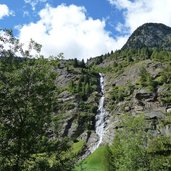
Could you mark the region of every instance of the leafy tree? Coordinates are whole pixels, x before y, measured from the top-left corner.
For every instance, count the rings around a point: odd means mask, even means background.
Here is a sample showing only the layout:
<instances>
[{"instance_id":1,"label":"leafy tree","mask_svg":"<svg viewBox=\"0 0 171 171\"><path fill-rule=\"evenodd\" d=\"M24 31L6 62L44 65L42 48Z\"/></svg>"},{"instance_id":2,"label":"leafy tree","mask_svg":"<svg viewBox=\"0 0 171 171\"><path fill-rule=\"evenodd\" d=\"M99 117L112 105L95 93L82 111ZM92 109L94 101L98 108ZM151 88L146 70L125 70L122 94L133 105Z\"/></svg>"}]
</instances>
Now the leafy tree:
<instances>
[{"instance_id":1,"label":"leafy tree","mask_svg":"<svg viewBox=\"0 0 171 171\"><path fill-rule=\"evenodd\" d=\"M111 165L113 165L112 169L114 170L121 171L125 171L129 170L133 171L142 170L147 170L149 164L148 161L147 153L145 148L147 144L147 135L144 131L145 125L143 116L132 117L130 116L126 116L122 118L121 126L124 128L120 128L116 133L116 134L113 145L111 148L111 157L110 162L111 160Z\"/></svg>"},{"instance_id":2,"label":"leafy tree","mask_svg":"<svg viewBox=\"0 0 171 171\"><path fill-rule=\"evenodd\" d=\"M171 168L171 137L169 136L159 136L155 137L149 141L148 149L150 165L150 170L154 171L158 170L169 171Z\"/></svg>"},{"instance_id":3,"label":"leafy tree","mask_svg":"<svg viewBox=\"0 0 171 171\"><path fill-rule=\"evenodd\" d=\"M50 123L50 117L52 113L55 106L56 106L55 101L56 88L54 84L54 80L55 76L53 72L47 64L45 64L43 60L29 61L22 62L19 68L12 60L16 59L10 58L11 61L8 65L6 59L1 60L0 83L1 87L0 90L0 94L1 98L0 103L1 111L0 115L1 127L1 135L0 139L1 143L0 149L0 154L8 167L10 164L14 170L19 171L23 166L25 160L30 158L32 154L39 152L44 149L42 149L43 137L46 136L47 127Z\"/></svg>"},{"instance_id":4,"label":"leafy tree","mask_svg":"<svg viewBox=\"0 0 171 171\"><path fill-rule=\"evenodd\" d=\"M45 154L44 164L47 166L48 157L55 153L58 153L67 150L68 146L64 142L62 147L59 140L50 138L54 132L49 130L51 127L53 113L57 106L56 101L56 97L58 90L55 84L56 75L52 64L43 58L35 59L29 59L31 53L31 49L39 50L40 46L32 41L31 42L27 51L22 50L22 48L12 35L5 32L9 38L7 42L11 44L11 49L7 50L1 49L0 70L0 119L0 170L4 171L9 170L16 171L25 170L31 161L36 161L38 154ZM59 160L57 155L56 158L56 164L53 166L59 166L64 167L65 163L64 159ZM16 51L20 51L25 58L18 58L15 54ZM5 40L2 36L1 40ZM54 167L49 165L49 168Z\"/></svg>"},{"instance_id":5,"label":"leafy tree","mask_svg":"<svg viewBox=\"0 0 171 171\"><path fill-rule=\"evenodd\" d=\"M155 87L156 89L157 84L158 83L154 81L150 73L143 67L142 66L140 73L140 85L143 87L147 87L150 91L154 91Z\"/></svg>"},{"instance_id":6,"label":"leafy tree","mask_svg":"<svg viewBox=\"0 0 171 171\"><path fill-rule=\"evenodd\" d=\"M112 100L116 102L117 103L121 101L122 101L132 93L134 88L133 87L131 84L128 84L128 86L114 86L111 92L111 94Z\"/></svg>"}]
</instances>

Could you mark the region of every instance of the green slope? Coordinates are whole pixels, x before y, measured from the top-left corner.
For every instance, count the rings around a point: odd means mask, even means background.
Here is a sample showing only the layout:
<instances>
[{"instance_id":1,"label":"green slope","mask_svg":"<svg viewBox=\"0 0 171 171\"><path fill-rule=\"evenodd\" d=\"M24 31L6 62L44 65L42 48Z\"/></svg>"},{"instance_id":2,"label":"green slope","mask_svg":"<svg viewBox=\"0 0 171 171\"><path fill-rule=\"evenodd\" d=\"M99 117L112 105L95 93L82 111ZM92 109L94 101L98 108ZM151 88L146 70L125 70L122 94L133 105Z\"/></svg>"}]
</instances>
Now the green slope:
<instances>
[{"instance_id":1,"label":"green slope","mask_svg":"<svg viewBox=\"0 0 171 171\"><path fill-rule=\"evenodd\" d=\"M76 168L75 171L108 171L109 166L108 157L108 148L107 146L103 146L101 147L100 147L93 153L79 164Z\"/></svg>"}]
</instances>

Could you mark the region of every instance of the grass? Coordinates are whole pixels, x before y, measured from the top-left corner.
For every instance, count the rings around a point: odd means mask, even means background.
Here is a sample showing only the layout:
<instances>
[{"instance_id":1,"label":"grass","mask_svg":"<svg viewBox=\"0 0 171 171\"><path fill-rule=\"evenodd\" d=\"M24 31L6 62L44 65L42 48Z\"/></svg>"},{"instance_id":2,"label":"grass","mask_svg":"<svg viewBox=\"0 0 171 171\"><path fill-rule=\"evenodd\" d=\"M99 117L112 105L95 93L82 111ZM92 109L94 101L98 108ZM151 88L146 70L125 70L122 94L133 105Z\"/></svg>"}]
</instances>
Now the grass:
<instances>
[{"instance_id":1,"label":"grass","mask_svg":"<svg viewBox=\"0 0 171 171\"><path fill-rule=\"evenodd\" d=\"M80 153L80 151L83 147L85 143L83 140L81 140L77 142L72 145L72 153L77 154L79 151Z\"/></svg>"},{"instance_id":2,"label":"grass","mask_svg":"<svg viewBox=\"0 0 171 171\"><path fill-rule=\"evenodd\" d=\"M108 148L107 146L103 146L101 147L100 147L93 153L91 155L81 162L80 163L75 169L75 171L108 171L109 166L108 157Z\"/></svg>"}]
</instances>

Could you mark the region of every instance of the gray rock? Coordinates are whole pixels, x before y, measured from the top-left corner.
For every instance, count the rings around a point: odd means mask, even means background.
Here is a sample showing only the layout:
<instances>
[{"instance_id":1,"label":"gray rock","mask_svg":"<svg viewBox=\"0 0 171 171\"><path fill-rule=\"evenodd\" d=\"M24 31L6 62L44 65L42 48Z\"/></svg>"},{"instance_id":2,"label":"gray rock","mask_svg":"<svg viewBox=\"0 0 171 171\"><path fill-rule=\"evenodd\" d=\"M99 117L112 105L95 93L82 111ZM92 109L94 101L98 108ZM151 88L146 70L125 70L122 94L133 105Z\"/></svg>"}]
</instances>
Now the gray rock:
<instances>
[{"instance_id":1,"label":"gray rock","mask_svg":"<svg viewBox=\"0 0 171 171\"><path fill-rule=\"evenodd\" d=\"M67 98L71 95L70 94L68 91L64 91L58 95L58 98L66 99Z\"/></svg>"},{"instance_id":2,"label":"gray rock","mask_svg":"<svg viewBox=\"0 0 171 171\"><path fill-rule=\"evenodd\" d=\"M157 118L161 119L165 117L164 113L160 111L152 111L150 112L145 112L145 117L149 119Z\"/></svg>"},{"instance_id":3,"label":"gray rock","mask_svg":"<svg viewBox=\"0 0 171 171\"><path fill-rule=\"evenodd\" d=\"M171 136L171 124L169 124L164 127L160 129L160 131L162 135Z\"/></svg>"},{"instance_id":4,"label":"gray rock","mask_svg":"<svg viewBox=\"0 0 171 171\"><path fill-rule=\"evenodd\" d=\"M171 112L171 108L167 108L166 111L168 113L170 113Z\"/></svg>"},{"instance_id":5,"label":"gray rock","mask_svg":"<svg viewBox=\"0 0 171 171\"><path fill-rule=\"evenodd\" d=\"M140 89L135 95L135 98L138 100L148 99L152 99L154 97L153 93L150 93L147 89L143 88L144 89Z\"/></svg>"},{"instance_id":6,"label":"gray rock","mask_svg":"<svg viewBox=\"0 0 171 171\"><path fill-rule=\"evenodd\" d=\"M129 106L127 106L123 109L127 112L131 110L131 107Z\"/></svg>"},{"instance_id":7,"label":"gray rock","mask_svg":"<svg viewBox=\"0 0 171 171\"><path fill-rule=\"evenodd\" d=\"M146 23L135 30L134 32L130 37L127 42L123 47L123 49L132 49L147 48L145 47L152 48L158 48L166 50L171 50L171 43L169 38L171 37L171 28L163 24L153 23Z\"/></svg>"},{"instance_id":8,"label":"gray rock","mask_svg":"<svg viewBox=\"0 0 171 171\"><path fill-rule=\"evenodd\" d=\"M136 112L139 112L144 110L145 109L141 106L135 106L134 109Z\"/></svg>"},{"instance_id":9,"label":"gray rock","mask_svg":"<svg viewBox=\"0 0 171 171\"><path fill-rule=\"evenodd\" d=\"M164 85L159 87L157 93L158 91L159 96L160 95L167 92L168 91L168 87L167 87Z\"/></svg>"}]
</instances>

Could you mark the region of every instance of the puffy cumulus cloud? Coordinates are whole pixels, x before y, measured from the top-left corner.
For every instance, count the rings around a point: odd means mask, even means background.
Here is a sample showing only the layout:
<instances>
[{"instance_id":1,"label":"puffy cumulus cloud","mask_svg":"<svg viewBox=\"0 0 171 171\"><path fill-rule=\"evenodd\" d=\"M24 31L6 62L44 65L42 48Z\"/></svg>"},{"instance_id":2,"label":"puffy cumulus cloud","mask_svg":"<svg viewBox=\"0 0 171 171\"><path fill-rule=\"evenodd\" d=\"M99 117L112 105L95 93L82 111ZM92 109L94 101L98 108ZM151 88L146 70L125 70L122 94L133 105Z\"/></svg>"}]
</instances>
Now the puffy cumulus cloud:
<instances>
[{"instance_id":1,"label":"puffy cumulus cloud","mask_svg":"<svg viewBox=\"0 0 171 171\"><path fill-rule=\"evenodd\" d=\"M57 55L63 51L65 58L74 58L85 59L103 54L113 50L121 48L121 47L126 40L126 37L117 38L115 39L110 36L110 33L105 30L105 21L97 19L95 20L91 18L87 18L86 14L86 10L84 7L80 7L73 5L67 6L63 4L55 8L48 5L43 9L39 12L40 20L34 23L31 23L27 25L22 26L19 31L20 31L19 38L21 42L27 42L31 38L38 43L42 44L42 54L46 56L53 55Z\"/></svg>"},{"instance_id":2,"label":"puffy cumulus cloud","mask_svg":"<svg viewBox=\"0 0 171 171\"><path fill-rule=\"evenodd\" d=\"M13 12L10 11L7 5L3 4L0 4L0 19L1 19L6 16L13 15L14 15Z\"/></svg>"},{"instance_id":3,"label":"puffy cumulus cloud","mask_svg":"<svg viewBox=\"0 0 171 171\"><path fill-rule=\"evenodd\" d=\"M123 29L120 30L122 31L125 29L129 30L130 34L131 33L139 26L145 23L150 22L163 23L169 26L171 26L171 14L170 10L171 4L171 0L138 0L134 1L130 0L108 0L111 4L116 6L119 10L122 10L125 20L125 23L122 23L122 28L120 22L118 26L118 27Z\"/></svg>"}]
</instances>

